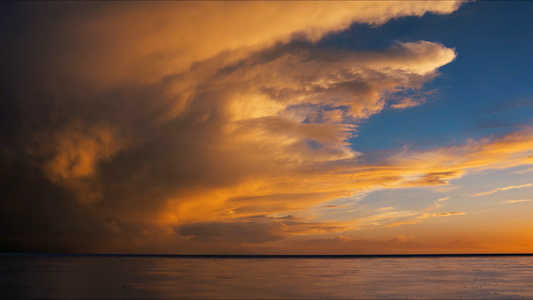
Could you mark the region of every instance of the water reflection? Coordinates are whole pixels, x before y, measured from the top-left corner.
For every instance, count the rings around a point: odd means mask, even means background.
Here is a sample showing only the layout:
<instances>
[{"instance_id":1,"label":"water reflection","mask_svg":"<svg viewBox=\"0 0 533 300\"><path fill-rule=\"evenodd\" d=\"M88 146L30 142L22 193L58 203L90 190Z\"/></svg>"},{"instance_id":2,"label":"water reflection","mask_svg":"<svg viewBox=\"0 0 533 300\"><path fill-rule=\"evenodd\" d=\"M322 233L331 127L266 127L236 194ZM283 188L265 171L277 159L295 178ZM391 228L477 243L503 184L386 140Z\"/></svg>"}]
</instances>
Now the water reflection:
<instances>
[{"instance_id":1,"label":"water reflection","mask_svg":"<svg viewBox=\"0 0 533 300\"><path fill-rule=\"evenodd\" d=\"M533 257L470 257L410 258L302 259L240 259L149 257L106 257L62 256L51 257L7 256L0 256L1 280L0 294L5 298L13 296L17 298L215 298L264 298L268 299L327 298L533 298Z\"/></svg>"}]
</instances>

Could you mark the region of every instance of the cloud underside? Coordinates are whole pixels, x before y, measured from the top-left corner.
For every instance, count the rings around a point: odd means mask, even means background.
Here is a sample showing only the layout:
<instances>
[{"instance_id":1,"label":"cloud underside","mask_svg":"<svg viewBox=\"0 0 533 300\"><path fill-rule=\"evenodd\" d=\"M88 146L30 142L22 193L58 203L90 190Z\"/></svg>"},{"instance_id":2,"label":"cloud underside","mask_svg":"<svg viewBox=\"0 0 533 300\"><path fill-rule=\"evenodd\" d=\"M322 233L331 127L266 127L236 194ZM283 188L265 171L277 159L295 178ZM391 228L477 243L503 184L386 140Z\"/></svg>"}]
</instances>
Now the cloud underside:
<instances>
[{"instance_id":1,"label":"cloud underside","mask_svg":"<svg viewBox=\"0 0 533 300\"><path fill-rule=\"evenodd\" d=\"M386 109L406 109L423 103L423 97L413 99L412 92L422 91L423 85L438 75L438 68L454 61L456 50L434 42L420 41L394 44L385 49L368 51L320 49L315 43L322 37L345 29L354 22L379 25L393 18L422 15L427 12L446 14L458 9L459 2L447 1L364 2L355 1L330 4L326 2L208 2L117 3L102 5L90 13L82 13L73 6L73 15L59 21L70 26L48 27L59 32L46 47L50 52L42 74L52 74L35 86L37 94L29 93L13 105L25 121L11 145L2 146L3 162L10 170L29 169L42 192L21 194L12 188L13 195L37 202L39 207L58 206L79 220L55 221L51 210L50 218L20 229L23 234L43 224L54 224L48 233L73 231L100 234L143 236L157 234L192 242L221 240L242 243L265 243L293 237L340 231L361 226L362 222L316 222L311 219L278 215L305 211L320 204L371 189L444 185L471 170L511 167L532 162L533 130L528 130L496 138L470 141L463 145L422 151L404 151L369 163L357 149L356 133L358 123ZM412 220L389 219L379 225L390 226L396 222L420 222L421 213L408 215ZM460 212L435 212L425 217L460 215ZM9 175L22 185L25 174ZM77 224L74 229L66 229L72 222ZM6 224L15 221L3 216Z\"/></svg>"}]
</instances>

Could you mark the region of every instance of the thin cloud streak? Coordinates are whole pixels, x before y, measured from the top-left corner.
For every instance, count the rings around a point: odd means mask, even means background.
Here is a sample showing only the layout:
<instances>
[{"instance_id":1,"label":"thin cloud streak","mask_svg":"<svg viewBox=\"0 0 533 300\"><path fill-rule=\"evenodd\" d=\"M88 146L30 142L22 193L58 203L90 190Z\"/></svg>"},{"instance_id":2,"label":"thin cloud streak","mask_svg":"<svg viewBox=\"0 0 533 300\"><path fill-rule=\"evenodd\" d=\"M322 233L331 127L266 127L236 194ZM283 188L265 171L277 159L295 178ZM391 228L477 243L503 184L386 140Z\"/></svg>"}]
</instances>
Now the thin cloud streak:
<instances>
[{"instance_id":1,"label":"thin cloud streak","mask_svg":"<svg viewBox=\"0 0 533 300\"><path fill-rule=\"evenodd\" d=\"M533 199L523 199L519 200L508 200L502 203L507 204L512 204L516 203L529 202L533 201Z\"/></svg>"},{"instance_id":2,"label":"thin cloud streak","mask_svg":"<svg viewBox=\"0 0 533 300\"><path fill-rule=\"evenodd\" d=\"M513 172L515 174L523 174L533 172L533 168L528 168L526 169Z\"/></svg>"},{"instance_id":3,"label":"thin cloud streak","mask_svg":"<svg viewBox=\"0 0 533 300\"><path fill-rule=\"evenodd\" d=\"M523 184L525 185L511 186L499 188L486 192L479 193L471 195L476 197L479 196L484 196L493 194L500 191L504 191L513 189L517 189L531 187L533 186L533 184Z\"/></svg>"}]
</instances>

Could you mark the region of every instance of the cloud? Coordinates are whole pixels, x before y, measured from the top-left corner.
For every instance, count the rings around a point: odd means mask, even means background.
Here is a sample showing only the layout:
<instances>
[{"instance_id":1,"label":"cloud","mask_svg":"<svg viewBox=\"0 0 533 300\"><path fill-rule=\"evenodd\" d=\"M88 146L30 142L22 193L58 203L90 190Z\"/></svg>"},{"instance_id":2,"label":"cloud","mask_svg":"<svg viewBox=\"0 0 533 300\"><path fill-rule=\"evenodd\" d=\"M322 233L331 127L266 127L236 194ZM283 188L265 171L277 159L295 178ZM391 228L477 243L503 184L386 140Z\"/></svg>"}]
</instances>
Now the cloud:
<instances>
[{"instance_id":1,"label":"cloud","mask_svg":"<svg viewBox=\"0 0 533 300\"><path fill-rule=\"evenodd\" d=\"M426 209L426 211L433 210L444 206L445 204L444 202L448 201L450 198L449 196L447 197L440 198L435 201L433 206Z\"/></svg>"},{"instance_id":2,"label":"cloud","mask_svg":"<svg viewBox=\"0 0 533 300\"><path fill-rule=\"evenodd\" d=\"M467 213L461 212L442 212L440 213L436 213L431 215L438 216L446 216L459 215L463 215Z\"/></svg>"},{"instance_id":3,"label":"cloud","mask_svg":"<svg viewBox=\"0 0 533 300\"><path fill-rule=\"evenodd\" d=\"M515 174L523 174L533 172L533 168L528 168L526 169L513 172Z\"/></svg>"},{"instance_id":4,"label":"cloud","mask_svg":"<svg viewBox=\"0 0 533 300\"><path fill-rule=\"evenodd\" d=\"M412 217L416 215L416 217L412 219L409 219L401 221L393 222L393 219L389 220L389 223L385 224L384 228L385 227L389 228L392 227L400 226L404 225L417 224L425 220L426 219L436 217L444 217L458 215L464 215L467 213L461 212L441 212L437 213L425 213L419 214L421 213L407 215L408 217ZM426 209L425 211L435 209L439 207L433 207L435 208Z\"/></svg>"},{"instance_id":5,"label":"cloud","mask_svg":"<svg viewBox=\"0 0 533 300\"><path fill-rule=\"evenodd\" d=\"M427 221L432 218L444 216L461 215L467 214L462 212L446 212L430 213L428 212L440 208L444 206L443 202L447 201L451 197L444 197L434 201L432 206L416 210L399 210L394 207L384 207L373 210L368 208L365 210L366 216L356 218L347 225L350 225L352 229L357 229L359 230L371 228L388 228L406 225L416 224Z\"/></svg>"},{"instance_id":6,"label":"cloud","mask_svg":"<svg viewBox=\"0 0 533 300\"><path fill-rule=\"evenodd\" d=\"M471 170L517 166L531 161L533 135L530 129L503 136L469 141L463 145L416 151L411 149L370 163L357 148L356 130L359 123L387 108L404 109L423 103L414 94L419 93L427 82L438 76L438 68L453 61L457 54L455 50L436 42L421 41L399 42L382 49L339 50L319 48L315 42L326 35L342 31L355 22L377 26L393 18L422 15L427 12L446 14L455 11L461 3L452 1L361 2L218 2L92 3L49 7L51 16L64 9L71 14L42 23L42 39L20 42L29 49L42 49L22 65L37 69L13 85L8 106L20 120L10 143L2 147L4 164L21 163L38 178L39 186L46 186L52 195L40 195L36 190L30 193L40 205L54 207L52 199L59 198L61 211L83 220L77 229L90 235L153 236L189 237L191 242L231 241L241 243L260 243L356 228L364 225L382 227L397 221L413 222L421 211L377 210L348 224L307 219L279 219L275 216L304 212L322 203L376 189L446 185ZM4 213L5 224L18 224L26 233L48 223L44 216L31 226L20 225ZM64 232L72 220L60 214L50 213L61 220L52 231ZM23 195L27 206L31 206L30 195ZM458 212L431 214L436 217ZM167 232L170 225L178 234ZM24 183L24 175L15 179Z\"/></svg>"},{"instance_id":7,"label":"cloud","mask_svg":"<svg viewBox=\"0 0 533 300\"><path fill-rule=\"evenodd\" d=\"M499 188L486 192L479 193L472 195L475 196L484 196L496 193L496 192L509 190L511 189L515 189L531 187L533 186L533 184L522 184L524 185L515 186L511 186Z\"/></svg>"},{"instance_id":8,"label":"cloud","mask_svg":"<svg viewBox=\"0 0 533 300\"><path fill-rule=\"evenodd\" d=\"M268 48L278 42L289 42L296 34L314 42L327 34L345 29L354 22L375 25L380 25L391 19L407 16L421 16L426 13L448 14L459 8L461 1L433 2L421 1L376 3L362 1L335 3L320 1L311 3L297 2L215 2L211 3L187 1L183 2L133 3L90 3L86 4L47 6L48 14L56 17L57 24L51 28L56 34L50 34L50 41L59 49L64 60L62 67L81 73L99 86L105 86L131 80L146 82L156 81L166 75L187 70L196 62L204 61L224 52L231 53L227 56L230 61L242 58L252 51ZM63 28L65 22L69 28Z\"/></svg>"},{"instance_id":9,"label":"cloud","mask_svg":"<svg viewBox=\"0 0 533 300\"><path fill-rule=\"evenodd\" d=\"M148 211L143 199L150 198L153 212L159 216L145 216L144 219L156 219L160 222L191 222L214 217L212 212L227 206L238 214L270 213L303 209L309 205L352 194L350 188L337 185L335 177L318 179L330 168L324 164L340 162L355 159L359 154L346 142L355 127L346 120L365 118L383 109L388 91L396 91L398 85L408 88L419 88L422 82L433 77L434 73L422 75L410 64L411 57L420 52L431 60L435 51L450 52L454 58L453 51L435 43L400 44L381 52L334 52L314 49L311 43L302 40L257 53L248 58L221 69L218 62L224 56L197 63L189 72L168 77L162 87L168 100L163 102L169 109L136 131L137 137L128 136L133 145L121 155L121 159L108 162L101 175L116 183L103 189L111 197L119 193L131 195L125 200L115 199L113 206L124 201L133 210ZM305 187L290 187L289 183L316 168L317 189L304 194ZM398 70L374 65L388 55L394 56ZM335 110L340 112L334 120L323 116ZM436 61L433 66L437 67L447 61ZM119 172L114 170L127 170L135 175ZM425 61L425 57L418 57L418 61ZM421 51L426 46L429 51Z\"/></svg>"},{"instance_id":10,"label":"cloud","mask_svg":"<svg viewBox=\"0 0 533 300\"><path fill-rule=\"evenodd\" d=\"M111 159L114 155L125 147L125 143L116 130L108 125L103 124L89 125L78 122L74 122L62 131L57 131L52 133L46 132L36 137L37 143L35 151L40 155L51 158L43 165L44 171L48 178L55 183L61 186L67 187L76 192L78 199L83 202L91 202L101 198L99 185L101 184L95 176L97 166L99 162Z\"/></svg>"},{"instance_id":11,"label":"cloud","mask_svg":"<svg viewBox=\"0 0 533 300\"><path fill-rule=\"evenodd\" d=\"M408 185L418 186L429 185L444 185L448 184L448 180L459 177L465 172L461 170L452 170L454 171L434 172L425 174L417 179L411 180L406 183Z\"/></svg>"},{"instance_id":12,"label":"cloud","mask_svg":"<svg viewBox=\"0 0 533 300\"><path fill-rule=\"evenodd\" d=\"M519 200L508 200L502 203L507 204L512 204L517 203L528 202L533 201L533 199L523 199Z\"/></svg>"},{"instance_id":13,"label":"cloud","mask_svg":"<svg viewBox=\"0 0 533 300\"><path fill-rule=\"evenodd\" d=\"M197 241L221 241L247 244L248 243L261 243L280 240L297 235L311 235L344 230L347 228L339 223L319 223L306 221L291 215L277 218L262 216L258 216L227 222L214 221L210 222L190 223L179 226L174 229L176 233L183 237Z\"/></svg>"},{"instance_id":14,"label":"cloud","mask_svg":"<svg viewBox=\"0 0 533 300\"><path fill-rule=\"evenodd\" d=\"M234 222L230 223L220 222L205 222L203 223L193 223L183 225L176 229L176 232L183 236L198 240L220 240L232 242L260 243L282 239L283 237L280 233L283 227L282 223L268 222L263 223L257 222Z\"/></svg>"},{"instance_id":15,"label":"cloud","mask_svg":"<svg viewBox=\"0 0 533 300\"><path fill-rule=\"evenodd\" d=\"M339 205L333 204L329 205L325 205L321 207L326 208L343 208L348 206L348 204Z\"/></svg>"}]
</instances>

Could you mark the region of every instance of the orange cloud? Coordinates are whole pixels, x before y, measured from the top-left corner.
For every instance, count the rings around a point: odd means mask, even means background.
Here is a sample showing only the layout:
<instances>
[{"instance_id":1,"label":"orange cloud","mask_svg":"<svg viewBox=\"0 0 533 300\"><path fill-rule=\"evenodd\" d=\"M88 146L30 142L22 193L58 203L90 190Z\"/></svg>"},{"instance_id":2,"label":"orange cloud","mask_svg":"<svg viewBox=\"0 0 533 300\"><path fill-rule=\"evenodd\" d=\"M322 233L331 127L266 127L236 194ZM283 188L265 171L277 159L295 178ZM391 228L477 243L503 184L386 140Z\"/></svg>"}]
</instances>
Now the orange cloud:
<instances>
[{"instance_id":1,"label":"orange cloud","mask_svg":"<svg viewBox=\"0 0 533 300\"><path fill-rule=\"evenodd\" d=\"M220 2L188 1L184 2L126 3L110 3L98 4L96 9L84 5L70 6L69 18L52 31L64 33L68 41L59 40L57 44L71 43L76 51L63 50L64 65L91 78L94 83L105 86L131 80L143 82L157 81L167 75L188 70L195 62L204 61L226 51L232 53L227 56L228 62L239 59L253 51L270 47L278 42L288 42L297 34L315 42L326 34L345 29L354 22L379 25L391 19L406 16L421 16L426 13L448 14L459 8L461 1L430 2L426 1L391 2L356 1L338 2L323 1L303 2L280 1L268 2L254 1ZM54 42L59 39L57 35L51 37Z\"/></svg>"},{"instance_id":2,"label":"orange cloud","mask_svg":"<svg viewBox=\"0 0 533 300\"><path fill-rule=\"evenodd\" d=\"M379 185L396 184L403 172L393 172L388 167L360 166L355 159L361 154L353 150L347 140L353 136L353 120L365 118L382 110L386 104L386 94L401 89L416 89L435 76L436 68L454 59L455 52L439 44L426 42L398 44L384 51L367 52L327 51L313 49L312 45L305 41L292 44L279 45L269 51L257 53L233 66L219 69L218 58L199 63L188 73L168 80L168 91L177 95L189 95L186 104L178 99L178 108L170 110L161 124L178 122L198 129L199 136L209 136L208 142L196 137L192 139L204 153L209 153L209 164L197 161L203 169L189 171L216 174L223 168L226 187L217 187L214 197L212 190L180 192L183 196L169 196L168 204L158 220L182 223L199 218L221 218L215 211L233 211L236 216L257 213L278 213L297 210L340 197L351 196L356 191ZM427 185L442 184L445 179L458 176L458 171L429 174L412 184L418 186L423 182ZM182 85L182 78L186 81L193 77L195 84ZM190 153L189 162L201 159L194 153ZM186 207L197 207L194 214L187 212ZM341 175L336 169L341 166L345 169ZM389 67L383 66L383 60L387 60ZM242 174L243 178L238 178L235 174ZM208 210L213 211L210 217Z\"/></svg>"},{"instance_id":3,"label":"orange cloud","mask_svg":"<svg viewBox=\"0 0 533 300\"><path fill-rule=\"evenodd\" d=\"M426 212L442 207L442 204L439 204L437 199L434 206L423 209L419 211L398 211L391 207L389 208L387 212L376 214L357 220L357 226L353 226L352 228L358 228L366 226L377 227L383 227L387 228L420 223L426 219L435 217L459 215L464 215L464 212L450 212L428 213ZM395 221L399 219L402 221Z\"/></svg>"},{"instance_id":4,"label":"orange cloud","mask_svg":"<svg viewBox=\"0 0 533 300\"><path fill-rule=\"evenodd\" d=\"M392 208L370 211L364 216L349 222L320 221L304 215L312 208L332 200L352 197L371 190L445 185L471 171L492 168L506 168L531 162L533 134L528 130L501 137L470 141L465 145L401 153L369 162L350 140L355 137L358 123L387 108L404 109L422 104L423 99L408 97L438 75L438 69L456 59L456 50L435 42L422 41L397 43L385 49L369 51L327 50L317 48L315 42L327 34L343 30L355 22L377 25L401 16L420 16L427 12L446 14L455 11L461 5L459 1L347 2L187 2L96 3L94 10L81 13L84 3L74 7L72 16L58 21L49 53L51 86L46 95L52 109L48 123L33 134L32 153L50 181L74 193L83 205L100 213L105 233L180 237L189 242L231 241L256 244L360 228L376 228L419 222L427 211L442 207L442 198L425 210L399 210ZM427 215L433 217L463 214L458 212L440 212ZM280 219L285 214L300 216L295 219Z\"/></svg>"},{"instance_id":5,"label":"orange cloud","mask_svg":"<svg viewBox=\"0 0 533 300\"><path fill-rule=\"evenodd\" d=\"M439 216L446 216L459 215L463 215L466 213L462 212L446 212L442 213L436 213L432 215Z\"/></svg>"},{"instance_id":6,"label":"orange cloud","mask_svg":"<svg viewBox=\"0 0 533 300\"><path fill-rule=\"evenodd\" d=\"M70 31L55 36L48 46L55 48L62 63L50 71L61 73L66 83L100 100L83 99L63 104L76 114L65 119L83 120L80 130L74 122L53 134L59 149L48 157L43 168L53 181L75 191L89 202L101 197L102 192L115 199L113 207L130 207L116 218L178 223L215 219L218 211L234 210L236 214L267 209L270 213L303 209L310 204L346 195L381 178L353 184L347 176L327 175L305 196L299 196L308 182L324 176L324 164L356 159L360 154L347 143L354 130L353 120L369 117L385 108L387 94L417 88L435 76L437 68L455 59L455 50L427 41L399 43L381 51L328 51L315 49L313 43L326 34L344 29L354 22L378 25L401 16L420 16L427 12L446 14L456 10L461 2L434 2L418 1L393 3L353 2L333 3L325 1L309 3L291 2L234 2L117 3L99 4L89 13L80 13L83 5L69 7L73 14L56 22L61 25L56 32ZM95 132L100 124L91 124L94 115L85 111L96 107L107 114L100 114L107 129ZM294 194L287 184L302 176L303 169L309 169L310 176L294 186ZM256 199L256 205L241 204L233 208L234 199ZM115 183L101 187L101 177L111 178ZM109 168L99 170L101 162L109 162ZM132 147L125 147L122 139L129 139ZM120 151L122 160L111 160ZM129 111L125 116L117 117L122 110ZM288 202L278 197L300 199Z\"/></svg>"},{"instance_id":7,"label":"orange cloud","mask_svg":"<svg viewBox=\"0 0 533 300\"><path fill-rule=\"evenodd\" d=\"M260 243L280 240L299 235L314 235L345 230L348 228L337 222L313 222L290 215L282 217L275 218L260 215L252 217L225 222L215 221L208 222L190 223L175 227L175 230L179 235L188 239L216 241L216 240L231 241L238 243Z\"/></svg>"},{"instance_id":8,"label":"orange cloud","mask_svg":"<svg viewBox=\"0 0 533 300\"><path fill-rule=\"evenodd\" d=\"M41 152L50 158L43 166L45 173L49 179L57 184L68 188L76 193L78 200L87 203L95 201L101 198L100 183L96 176L98 164L109 159L126 146L126 142L112 126L105 124L89 125L78 121L71 124L63 130L58 132L42 134L37 137L37 141L40 147L37 151Z\"/></svg>"},{"instance_id":9,"label":"orange cloud","mask_svg":"<svg viewBox=\"0 0 533 300\"><path fill-rule=\"evenodd\" d=\"M351 195L370 189L395 188L447 184L446 179L457 178L472 170L501 167L503 159L507 157L517 157L515 162L503 165L509 167L528 162L530 149L528 146L532 140L530 132L526 131L498 138L491 141L484 140L482 144L472 140L467 145L436 149L421 153L405 152L401 155L394 157L387 165L375 166L358 164L352 159L340 159L338 164L330 162L316 162L310 167L303 165L295 165L286 169L287 174L279 173L269 179L265 178L261 189L263 196L259 197L251 196L257 192L249 191L250 196L236 197L240 201L231 200L222 205L230 205L236 216L252 212L257 213L265 212L271 214L295 211L304 211L308 208L324 202ZM435 205L421 211L398 211L391 207L388 211L371 213L366 217L355 220L350 224L344 224L351 228L359 228L367 226L382 226L391 227L406 224L413 224L430 217L461 215L465 212L449 212L427 213L426 211L442 207L442 203L450 198L444 197L435 201ZM479 156L485 155L487 149L494 149L496 144L502 156L493 156L494 162L481 157L482 165ZM406 163L417 156L417 164ZM512 150L503 150L507 144ZM517 159L523 156L523 160Z\"/></svg>"}]
</instances>

